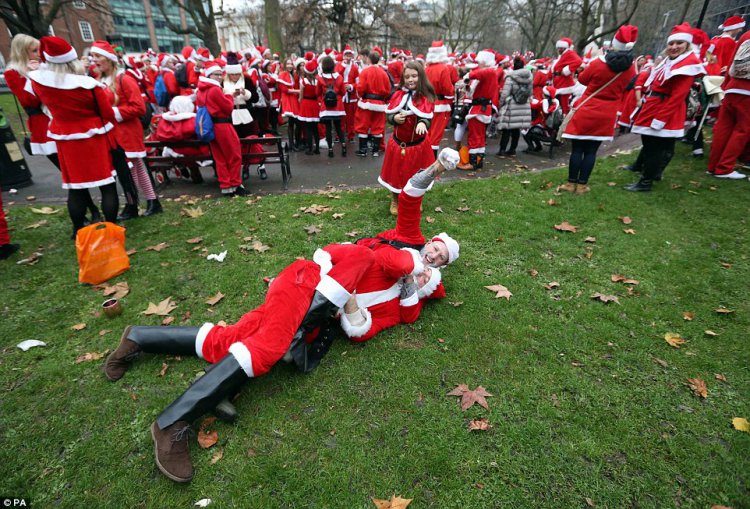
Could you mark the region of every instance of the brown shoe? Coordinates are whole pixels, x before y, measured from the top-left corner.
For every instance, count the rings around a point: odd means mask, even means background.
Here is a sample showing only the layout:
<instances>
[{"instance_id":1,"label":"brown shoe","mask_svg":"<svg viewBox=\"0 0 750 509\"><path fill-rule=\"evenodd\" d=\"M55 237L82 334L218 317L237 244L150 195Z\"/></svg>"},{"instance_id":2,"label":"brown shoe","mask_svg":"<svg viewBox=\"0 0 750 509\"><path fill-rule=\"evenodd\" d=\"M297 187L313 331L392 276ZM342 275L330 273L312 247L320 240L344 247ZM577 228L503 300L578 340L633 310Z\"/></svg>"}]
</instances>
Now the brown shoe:
<instances>
[{"instance_id":1,"label":"brown shoe","mask_svg":"<svg viewBox=\"0 0 750 509\"><path fill-rule=\"evenodd\" d=\"M130 363L140 355L141 351L140 345L132 340L128 339L132 326L128 326L124 331L117 349L108 356L104 366L104 372L106 377L112 381L116 381L123 377L130 365Z\"/></svg>"},{"instance_id":2,"label":"brown shoe","mask_svg":"<svg viewBox=\"0 0 750 509\"><path fill-rule=\"evenodd\" d=\"M577 194L584 194L589 192L590 191L590 187L586 184L582 184L578 183L575 192Z\"/></svg>"},{"instance_id":3,"label":"brown shoe","mask_svg":"<svg viewBox=\"0 0 750 509\"><path fill-rule=\"evenodd\" d=\"M398 194L392 193L390 205L390 214L396 216L398 215Z\"/></svg>"},{"instance_id":4,"label":"brown shoe","mask_svg":"<svg viewBox=\"0 0 750 509\"><path fill-rule=\"evenodd\" d=\"M163 474L175 482L182 483L188 482L193 478L194 472L189 452L188 442L191 429L189 424L185 421L179 421L161 431L155 421L151 427L151 432L154 443L154 450L156 465Z\"/></svg>"},{"instance_id":5,"label":"brown shoe","mask_svg":"<svg viewBox=\"0 0 750 509\"><path fill-rule=\"evenodd\" d=\"M557 187L557 191L561 191L570 192L572 193L577 191L576 190L577 184L573 182L567 182L564 184L560 185Z\"/></svg>"}]
</instances>

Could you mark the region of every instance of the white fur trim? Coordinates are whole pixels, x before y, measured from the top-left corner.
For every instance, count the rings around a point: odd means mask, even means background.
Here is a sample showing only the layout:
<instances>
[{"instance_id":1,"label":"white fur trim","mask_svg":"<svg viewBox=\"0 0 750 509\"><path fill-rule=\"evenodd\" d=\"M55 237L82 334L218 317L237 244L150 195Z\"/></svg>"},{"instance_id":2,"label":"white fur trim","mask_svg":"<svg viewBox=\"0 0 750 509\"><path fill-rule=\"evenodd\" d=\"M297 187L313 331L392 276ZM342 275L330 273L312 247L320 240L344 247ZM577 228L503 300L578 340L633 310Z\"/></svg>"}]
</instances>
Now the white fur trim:
<instances>
[{"instance_id":1,"label":"white fur trim","mask_svg":"<svg viewBox=\"0 0 750 509\"><path fill-rule=\"evenodd\" d=\"M85 189L103 186L104 185L110 184L115 182L116 171L112 170L110 177L96 181L76 183L62 183L62 189Z\"/></svg>"},{"instance_id":2,"label":"white fur trim","mask_svg":"<svg viewBox=\"0 0 750 509\"><path fill-rule=\"evenodd\" d=\"M90 49L90 53L92 53L100 55L105 57L111 61L117 63L118 61L117 55L113 53L110 53L96 46L92 46Z\"/></svg>"},{"instance_id":3,"label":"white fur trim","mask_svg":"<svg viewBox=\"0 0 750 509\"><path fill-rule=\"evenodd\" d=\"M218 72L222 72L223 74L224 70L220 66L216 65L212 65L201 70L202 74L206 77L210 76L212 74Z\"/></svg>"},{"instance_id":4,"label":"white fur trim","mask_svg":"<svg viewBox=\"0 0 750 509\"><path fill-rule=\"evenodd\" d=\"M89 76L70 74L65 74L61 77L54 72L47 69L38 69L29 73L29 78L40 85L63 90L70 90L78 88L91 89L105 86Z\"/></svg>"},{"instance_id":5,"label":"white fur trim","mask_svg":"<svg viewBox=\"0 0 750 509\"><path fill-rule=\"evenodd\" d=\"M400 283L396 283L387 289L364 293L356 293L355 295L357 303L360 308L368 308L383 303L388 302L399 297L401 289Z\"/></svg>"},{"instance_id":6,"label":"white fur trim","mask_svg":"<svg viewBox=\"0 0 750 509\"><path fill-rule=\"evenodd\" d=\"M750 96L750 90L740 89L729 89L724 92L726 94L738 94L743 95Z\"/></svg>"},{"instance_id":7,"label":"white fur trim","mask_svg":"<svg viewBox=\"0 0 750 509\"><path fill-rule=\"evenodd\" d=\"M387 109L387 105L383 103L375 103L367 102L370 100L363 100L358 101L358 107L362 109L371 111L380 112L385 112Z\"/></svg>"},{"instance_id":8,"label":"white fur trim","mask_svg":"<svg viewBox=\"0 0 750 509\"><path fill-rule=\"evenodd\" d=\"M344 306L346 302L351 296L351 295L341 284L331 277L324 274L315 289L322 294L330 301L340 308Z\"/></svg>"},{"instance_id":9,"label":"white fur trim","mask_svg":"<svg viewBox=\"0 0 750 509\"><path fill-rule=\"evenodd\" d=\"M409 180L404 187L403 190L407 195L414 197L422 197L427 191L427 189L421 189L417 188L412 185L411 180Z\"/></svg>"},{"instance_id":10,"label":"white fur trim","mask_svg":"<svg viewBox=\"0 0 750 509\"><path fill-rule=\"evenodd\" d=\"M294 118L303 122L319 122L320 118L318 117L305 117L298 115Z\"/></svg>"},{"instance_id":11,"label":"white fur trim","mask_svg":"<svg viewBox=\"0 0 750 509\"><path fill-rule=\"evenodd\" d=\"M667 41L668 43L674 41L682 41L690 43L692 43L693 38L692 35L693 34L680 32L681 33L676 33L669 36Z\"/></svg>"},{"instance_id":12,"label":"white fur trim","mask_svg":"<svg viewBox=\"0 0 750 509\"><path fill-rule=\"evenodd\" d=\"M228 350L235 358L247 376L251 378L255 377L254 371L252 365L252 357L247 347L242 342L236 342L231 345Z\"/></svg>"},{"instance_id":13,"label":"white fur trim","mask_svg":"<svg viewBox=\"0 0 750 509\"><path fill-rule=\"evenodd\" d=\"M342 110L320 110L320 117L322 118L339 117L346 116L346 112Z\"/></svg>"},{"instance_id":14,"label":"white fur trim","mask_svg":"<svg viewBox=\"0 0 750 509\"><path fill-rule=\"evenodd\" d=\"M562 48L567 49L570 47L568 43L564 41L560 40L558 40L555 45L556 48L558 49Z\"/></svg>"},{"instance_id":15,"label":"white fur trim","mask_svg":"<svg viewBox=\"0 0 750 509\"><path fill-rule=\"evenodd\" d=\"M326 275L333 267L331 254L323 249L318 248L314 253L313 257L313 261L320 266L320 272L321 276Z\"/></svg>"},{"instance_id":16,"label":"white fur trim","mask_svg":"<svg viewBox=\"0 0 750 509\"><path fill-rule=\"evenodd\" d=\"M658 137L680 137L684 136L684 129L666 130L667 129L655 130L647 126L633 126L631 132L635 134L648 135Z\"/></svg>"},{"instance_id":17,"label":"white fur trim","mask_svg":"<svg viewBox=\"0 0 750 509\"><path fill-rule=\"evenodd\" d=\"M408 307L416 305L419 301L419 296L417 292L416 292L411 295L405 299L401 299L399 303L401 307Z\"/></svg>"},{"instance_id":18,"label":"white fur trim","mask_svg":"<svg viewBox=\"0 0 750 509\"><path fill-rule=\"evenodd\" d=\"M171 122L179 121L184 120L195 117L197 115L193 112L186 112L180 113L166 112L162 115L162 119Z\"/></svg>"},{"instance_id":19,"label":"white fur trim","mask_svg":"<svg viewBox=\"0 0 750 509\"><path fill-rule=\"evenodd\" d=\"M48 141L44 143L31 143L31 150L33 155L46 155L53 154L57 153L56 143L53 141Z\"/></svg>"},{"instance_id":20,"label":"white fur trim","mask_svg":"<svg viewBox=\"0 0 750 509\"><path fill-rule=\"evenodd\" d=\"M78 57L77 53L75 49L71 47L69 51L64 54L60 55L52 56L45 52L43 52L46 61L52 63L60 64L69 62L77 59Z\"/></svg>"},{"instance_id":21,"label":"white fur trim","mask_svg":"<svg viewBox=\"0 0 750 509\"><path fill-rule=\"evenodd\" d=\"M127 158L134 159L144 158L148 155L146 151L130 152L128 152L126 150L125 154Z\"/></svg>"},{"instance_id":22,"label":"white fur trim","mask_svg":"<svg viewBox=\"0 0 750 509\"><path fill-rule=\"evenodd\" d=\"M101 135L106 133L113 129L113 124L109 122L102 127L94 128L84 132L64 134L56 134L48 130L47 137L54 140L78 140L91 138L97 135Z\"/></svg>"},{"instance_id":23,"label":"white fur trim","mask_svg":"<svg viewBox=\"0 0 750 509\"><path fill-rule=\"evenodd\" d=\"M123 118L120 112L118 107L114 107L111 109L113 109L116 121L119 123L123 122Z\"/></svg>"},{"instance_id":24,"label":"white fur trim","mask_svg":"<svg viewBox=\"0 0 750 509\"><path fill-rule=\"evenodd\" d=\"M384 180L379 176L378 179L378 183L379 183L384 187L390 191L394 193L400 193L401 189L393 187L393 186Z\"/></svg>"},{"instance_id":25,"label":"white fur trim","mask_svg":"<svg viewBox=\"0 0 750 509\"><path fill-rule=\"evenodd\" d=\"M424 265L422 261L422 257L418 251L414 249L410 248L403 248L400 250L408 252L412 256L413 262L414 267L410 273L412 275L416 275L424 271Z\"/></svg>"},{"instance_id":26,"label":"white fur trim","mask_svg":"<svg viewBox=\"0 0 750 509\"><path fill-rule=\"evenodd\" d=\"M440 269L435 268L431 268L431 277L429 281L422 287L417 290L417 294L418 298L422 298L429 297L436 289L440 283L442 278Z\"/></svg>"},{"instance_id":27,"label":"white fur trim","mask_svg":"<svg viewBox=\"0 0 750 509\"><path fill-rule=\"evenodd\" d=\"M241 74L242 72L242 68L241 64L228 64L230 65L226 65L224 71L228 74Z\"/></svg>"},{"instance_id":28,"label":"white fur trim","mask_svg":"<svg viewBox=\"0 0 750 509\"><path fill-rule=\"evenodd\" d=\"M215 325L212 323L206 322L200 327L198 332L196 336L195 344L195 348L196 354L199 358L204 359L203 349L203 345L207 336L210 331Z\"/></svg>"},{"instance_id":29,"label":"white fur trim","mask_svg":"<svg viewBox=\"0 0 750 509\"><path fill-rule=\"evenodd\" d=\"M743 22L737 24L725 26L720 26L719 28L726 32L727 31L743 28L747 25L746 24L743 20Z\"/></svg>"},{"instance_id":30,"label":"white fur trim","mask_svg":"<svg viewBox=\"0 0 750 509\"><path fill-rule=\"evenodd\" d=\"M320 73L320 76L325 78L328 79L334 79L338 78L339 75L338 72L333 72L335 73Z\"/></svg>"},{"instance_id":31,"label":"white fur trim","mask_svg":"<svg viewBox=\"0 0 750 509\"><path fill-rule=\"evenodd\" d=\"M364 320L364 322L357 325L352 324L348 314L342 313L340 321L341 327L348 337L353 338L360 337L366 334L372 328L372 316L369 310L365 308L359 308L357 312Z\"/></svg>"},{"instance_id":32,"label":"white fur trim","mask_svg":"<svg viewBox=\"0 0 750 509\"><path fill-rule=\"evenodd\" d=\"M459 243L445 232L442 232L439 234L432 238L434 239L438 239L443 242L446 246L448 250L449 258L447 263L449 264L456 260L459 256L460 251L460 247Z\"/></svg>"},{"instance_id":33,"label":"white fur trim","mask_svg":"<svg viewBox=\"0 0 750 509\"><path fill-rule=\"evenodd\" d=\"M475 148L469 149L469 153L472 154L485 154L486 148L487 147L477 147L479 148Z\"/></svg>"},{"instance_id":34,"label":"white fur trim","mask_svg":"<svg viewBox=\"0 0 750 509\"><path fill-rule=\"evenodd\" d=\"M495 63L495 55L489 51L483 50L478 53L476 59L477 64L483 64L487 67L492 67Z\"/></svg>"},{"instance_id":35,"label":"white fur trim","mask_svg":"<svg viewBox=\"0 0 750 509\"><path fill-rule=\"evenodd\" d=\"M562 70L562 74L567 77L568 75L569 77L572 73L569 66L566 65Z\"/></svg>"},{"instance_id":36,"label":"white fur trim","mask_svg":"<svg viewBox=\"0 0 750 509\"><path fill-rule=\"evenodd\" d=\"M577 135L565 133L562 136L562 138L571 139L589 140L612 141L614 136L604 136L582 135ZM619 125L629 126L629 124L621 124Z\"/></svg>"},{"instance_id":37,"label":"white fur trim","mask_svg":"<svg viewBox=\"0 0 750 509\"><path fill-rule=\"evenodd\" d=\"M206 76L199 76L199 81L202 82L213 85L217 86L223 89L222 84L218 81L211 79Z\"/></svg>"},{"instance_id":38,"label":"white fur trim","mask_svg":"<svg viewBox=\"0 0 750 509\"><path fill-rule=\"evenodd\" d=\"M561 95L569 95L573 93L576 87L574 86L558 88L556 92L556 97L557 97Z\"/></svg>"},{"instance_id":39,"label":"white fur trim","mask_svg":"<svg viewBox=\"0 0 750 509\"><path fill-rule=\"evenodd\" d=\"M431 119L433 117L433 113L426 113L420 110L414 105L412 100L408 93L405 93L402 98L398 105L393 108L386 108L386 114L392 114L401 111L406 107L412 113L421 118L427 119Z\"/></svg>"},{"instance_id":40,"label":"white fur trim","mask_svg":"<svg viewBox=\"0 0 750 509\"><path fill-rule=\"evenodd\" d=\"M451 110L451 106L450 104L442 103L436 103L434 106L434 110L432 110L436 113L445 112L450 112Z\"/></svg>"},{"instance_id":41,"label":"white fur trim","mask_svg":"<svg viewBox=\"0 0 750 509\"><path fill-rule=\"evenodd\" d=\"M466 117L467 120L474 118L481 122L485 124L489 124L492 120L492 116L488 115L480 114L473 114L469 113ZM495 109L493 105L493 110Z\"/></svg>"}]
</instances>

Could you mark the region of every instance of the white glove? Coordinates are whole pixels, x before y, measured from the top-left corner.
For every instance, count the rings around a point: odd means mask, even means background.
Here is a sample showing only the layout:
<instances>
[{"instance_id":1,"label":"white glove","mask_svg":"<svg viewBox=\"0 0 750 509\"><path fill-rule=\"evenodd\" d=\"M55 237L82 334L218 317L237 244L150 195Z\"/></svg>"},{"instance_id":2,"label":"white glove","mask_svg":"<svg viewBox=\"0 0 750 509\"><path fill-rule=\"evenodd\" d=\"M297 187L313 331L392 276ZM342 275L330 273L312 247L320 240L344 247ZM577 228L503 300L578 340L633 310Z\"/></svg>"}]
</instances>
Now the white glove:
<instances>
[{"instance_id":1,"label":"white glove","mask_svg":"<svg viewBox=\"0 0 750 509\"><path fill-rule=\"evenodd\" d=\"M450 148L443 148L438 155L438 162L447 170L454 170L460 159L459 153L455 150Z\"/></svg>"}]
</instances>

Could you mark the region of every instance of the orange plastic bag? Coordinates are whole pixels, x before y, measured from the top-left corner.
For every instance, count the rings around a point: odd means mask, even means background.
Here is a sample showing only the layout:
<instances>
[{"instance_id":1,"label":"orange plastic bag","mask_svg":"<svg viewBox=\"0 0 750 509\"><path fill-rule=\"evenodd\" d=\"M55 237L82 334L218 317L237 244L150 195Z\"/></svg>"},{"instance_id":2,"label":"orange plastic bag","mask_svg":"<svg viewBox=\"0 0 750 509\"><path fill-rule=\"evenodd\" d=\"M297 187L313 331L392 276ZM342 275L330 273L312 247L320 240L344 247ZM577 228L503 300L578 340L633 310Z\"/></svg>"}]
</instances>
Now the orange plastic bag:
<instances>
[{"instance_id":1,"label":"orange plastic bag","mask_svg":"<svg viewBox=\"0 0 750 509\"><path fill-rule=\"evenodd\" d=\"M110 222L103 222L90 225L79 230L76 237L76 247L79 266L79 282L93 284L98 284L108 280L128 270L130 266L129 259L125 249L125 229Z\"/></svg>"}]
</instances>

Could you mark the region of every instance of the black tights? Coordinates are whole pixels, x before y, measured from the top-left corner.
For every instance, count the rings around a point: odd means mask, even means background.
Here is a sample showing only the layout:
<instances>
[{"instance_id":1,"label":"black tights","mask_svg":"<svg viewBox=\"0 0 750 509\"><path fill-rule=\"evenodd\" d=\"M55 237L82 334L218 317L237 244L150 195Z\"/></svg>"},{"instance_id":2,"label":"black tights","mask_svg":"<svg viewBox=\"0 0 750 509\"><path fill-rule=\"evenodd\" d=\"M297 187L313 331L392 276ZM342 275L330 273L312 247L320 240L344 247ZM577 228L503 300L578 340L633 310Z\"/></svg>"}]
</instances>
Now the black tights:
<instances>
[{"instance_id":1,"label":"black tights","mask_svg":"<svg viewBox=\"0 0 750 509\"><path fill-rule=\"evenodd\" d=\"M520 135L520 128L518 129L501 129L500 151L504 152L508 143L510 138L510 146L509 151L514 152L516 149L519 141Z\"/></svg>"},{"instance_id":2,"label":"black tights","mask_svg":"<svg viewBox=\"0 0 750 509\"><path fill-rule=\"evenodd\" d=\"M572 145L569 163L569 170L568 181L581 184L587 184L596 161L596 154L601 143L601 140L590 140L572 139Z\"/></svg>"},{"instance_id":3,"label":"black tights","mask_svg":"<svg viewBox=\"0 0 750 509\"><path fill-rule=\"evenodd\" d=\"M91 212L92 216L92 220L101 215L100 214L98 209L89 195L88 195L88 203L86 203L86 209ZM49 154L46 156L50 162L56 166L59 171L61 167L60 166L59 157L57 153Z\"/></svg>"},{"instance_id":4,"label":"black tights","mask_svg":"<svg viewBox=\"0 0 750 509\"><path fill-rule=\"evenodd\" d=\"M660 180L665 169L671 160L674 154L675 138L658 137L649 135L641 135L642 143L643 146L634 165L633 170L642 173L642 178L649 181Z\"/></svg>"},{"instance_id":5,"label":"black tights","mask_svg":"<svg viewBox=\"0 0 750 509\"><path fill-rule=\"evenodd\" d=\"M307 140L306 142L309 150L318 150L319 144L319 139L318 122L303 122L306 132L307 136Z\"/></svg>"},{"instance_id":6,"label":"black tights","mask_svg":"<svg viewBox=\"0 0 750 509\"><path fill-rule=\"evenodd\" d=\"M83 189L68 189L68 195L67 206L73 226L76 231L84 226L87 204L93 201L87 187ZM118 208L118 198L116 184L112 183L99 187L102 197L101 205L105 220L111 222L115 222L117 218Z\"/></svg>"},{"instance_id":7,"label":"black tights","mask_svg":"<svg viewBox=\"0 0 750 509\"><path fill-rule=\"evenodd\" d=\"M343 131L342 126L342 117L329 117L321 119L325 126L325 133L326 141L330 151L333 147L333 129L335 128L338 137L341 143L346 143L346 138Z\"/></svg>"}]
</instances>

